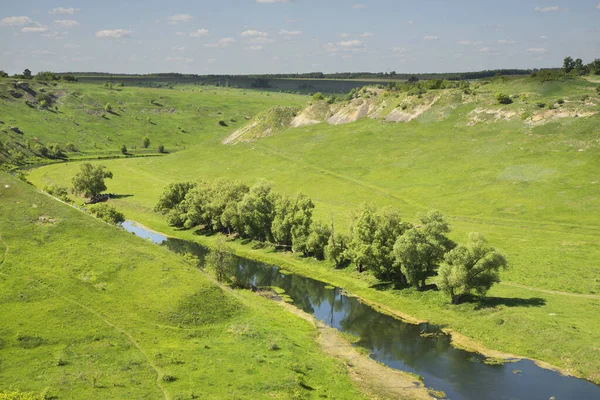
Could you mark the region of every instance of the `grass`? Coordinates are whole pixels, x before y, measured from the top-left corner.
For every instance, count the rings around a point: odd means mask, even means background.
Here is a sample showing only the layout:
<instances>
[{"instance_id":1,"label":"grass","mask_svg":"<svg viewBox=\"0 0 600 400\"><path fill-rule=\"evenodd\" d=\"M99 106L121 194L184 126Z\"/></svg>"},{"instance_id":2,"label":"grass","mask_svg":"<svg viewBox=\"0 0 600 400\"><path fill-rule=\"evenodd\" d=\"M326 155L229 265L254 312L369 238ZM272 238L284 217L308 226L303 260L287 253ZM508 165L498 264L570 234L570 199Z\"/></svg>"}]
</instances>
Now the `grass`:
<instances>
[{"instance_id":1,"label":"grass","mask_svg":"<svg viewBox=\"0 0 600 400\"><path fill-rule=\"evenodd\" d=\"M567 296L571 294L600 294L600 246L600 218L596 206L600 200L599 155L597 136L598 116L562 118L533 123L529 118L539 112L536 102L551 104L564 98L563 112L600 112L593 84L584 80L544 83L521 77L478 83L473 96L453 91L413 122L396 124L367 119L345 125L332 126L323 124L294 129L249 143L224 146L219 143L229 132L209 128L196 145L166 157L103 161L116 176L108 185L111 192L134 195L113 202L127 217L174 236L210 243L214 238L198 237L189 232L173 231L152 209L163 187L172 182L190 179L229 177L252 183L262 177L273 181L278 190L291 193L301 190L316 201L316 218L329 222L332 216L341 229L347 229L350 212L365 201L398 207L409 221L419 212L437 208L451 219L454 240L464 241L468 232L478 231L487 236L492 245L506 253L512 267L502 275L503 281L532 287L534 291L502 284L494 287L487 302L451 306L440 292L379 290L370 275L358 275L351 270L335 271L330 265L267 250L254 250L235 242L236 252L283 266L289 270L329 282L384 307L447 326L493 349L543 360L600 383L600 367L597 340L600 327L597 315L600 299ZM77 164L60 164L37 169L28 176L39 186L55 183L67 185L77 169ZM473 121L475 109L509 113L514 116ZM500 91L516 97L511 105L497 105L493 94ZM584 104L583 95L594 97L595 105ZM417 101L402 94L394 102ZM230 91L231 102L244 93ZM561 291L568 295L539 292L534 290Z\"/></svg>"},{"instance_id":2,"label":"grass","mask_svg":"<svg viewBox=\"0 0 600 400\"><path fill-rule=\"evenodd\" d=\"M0 305L0 364L0 392L13 389L63 398L134 398L138 399L229 398L363 398L352 383L342 363L322 354L314 340L315 327L251 292L224 290L207 277L167 250L119 230L58 202L4 173L0 173ZM301 386L294 367L298 363L306 365Z\"/></svg>"}]
</instances>

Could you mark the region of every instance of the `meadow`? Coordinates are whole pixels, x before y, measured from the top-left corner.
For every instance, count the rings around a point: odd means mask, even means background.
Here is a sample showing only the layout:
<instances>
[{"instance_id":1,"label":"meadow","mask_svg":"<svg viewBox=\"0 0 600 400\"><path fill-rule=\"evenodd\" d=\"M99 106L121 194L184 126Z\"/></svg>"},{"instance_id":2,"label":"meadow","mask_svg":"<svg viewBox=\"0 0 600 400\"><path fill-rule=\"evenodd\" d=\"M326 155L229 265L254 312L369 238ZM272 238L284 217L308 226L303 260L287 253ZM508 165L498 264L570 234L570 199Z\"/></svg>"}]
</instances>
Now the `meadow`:
<instances>
[{"instance_id":1,"label":"meadow","mask_svg":"<svg viewBox=\"0 0 600 400\"><path fill-rule=\"evenodd\" d=\"M172 97L193 98L198 106L213 99L218 110L240 101L253 111L228 127L219 127L220 113L188 121L185 149L160 157L101 161L114 173L108 191L129 196L110 201L128 217L164 233L209 244L215 239L172 229L152 209L165 185L176 181L230 177L251 184L261 177L272 181L278 191L290 193L301 191L316 201L316 217L328 223L333 218L339 229L348 229L351 212L363 202L395 206L407 220L414 221L416 213L436 208L451 220L453 239L462 243L470 231L480 232L507 255L511 268L502 274L503 283L494 287L486 300L452 307L442 293L382 288L372 276L348 270L334 270L330 264L267 249L255 250L236 241L232 243L238 253L280 265L290 270L334 284L394 312L441 324L491 349L545 361L578 375L600 383L600 349L597 313L600 306L600 221L596 209L599 198L598 98L594 84L586 81L544 82L528 77L493 79L466 97L454 91L410 123L392 123L366 118L344 125L318 124L289 130L254 141L223 146L222 140L250 119L244 119L271 105L302 107L310 100L306 97L234 90L190 92L184 87L180 90L123 88L121 98L147 98L151 89ZM49 165L32 171L27 177L39 187L50 184L68 185L79 166L75 163ZM515 96L512 105L498 105L494 96L498 90ZM104 90L82 84L80 91ZM404 94L394 102L410 101ZM131 138L142 136L132 128Z\"/></svg>"},{"instance_id":2,"label":"meadow","mask_svg":"<svg viewBox=\"0 0 600 400\"><path fill-rule=\"evenodd\" d=\"M116 398L157 399L224 398L365 398L353 383L341 362L323 354L315 341L317 333L314 326L267 299L248 291L222 288L211 278L166 249L129 234L59 202L5 173L0 173L0 294L0 364L0 392L15 390L35 393L39 399Z\"/></svg>"}]
</instances>

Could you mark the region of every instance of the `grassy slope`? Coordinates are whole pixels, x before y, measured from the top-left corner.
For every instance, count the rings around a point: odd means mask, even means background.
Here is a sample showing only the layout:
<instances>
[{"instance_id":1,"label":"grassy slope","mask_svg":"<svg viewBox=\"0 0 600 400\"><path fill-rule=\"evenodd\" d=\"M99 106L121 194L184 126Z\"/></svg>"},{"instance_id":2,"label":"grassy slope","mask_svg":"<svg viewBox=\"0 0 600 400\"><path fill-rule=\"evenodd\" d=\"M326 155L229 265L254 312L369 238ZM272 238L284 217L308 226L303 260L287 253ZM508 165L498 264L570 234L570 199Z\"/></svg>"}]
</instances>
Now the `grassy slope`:
<instances>
[{"instance_id":1,"label":"grassy slope","mask_svg":"<svg viewBox=\"0 0 600 400\"><path fill-rule=\"evenodd\" d=\"M349 211L364 201L397 206L411 220L416 212L436 208L450 216L454 229L454 239L463 240L469 231L479 231L487 235L493 245L506 252L513 268L502 275L504 280L545 289L585 293L600 293L599 260L600 219L594 208L599 198L597 117L563 119L532 128L518 117L508 121L468 125L468 113L477 108L513 110L519 114L536 112L536 101L552 102L565 97L568 107L574 107L583 94L594 94L593 86L584 81L538 83L524 77L491 84L480 88L475 102L466 104L440 104L415 121L407 124L391 124L367 120L340 126L319 125L296 129L252 143L223 146L218 143L226 133L216 130L206 133L202 146L161 159L120 160L107 163L116 176L108 190L133 196L115 202L128 216L164 232L173 232L150 210L166 183L184 179L230 177L252 182L260 177L273 180L278 189L290 192L302 190L317 202L317 217L328 221L332 213L340 225L347 226ZM504 286L495 287L491 293L493 307L476 310L474 304L451 308L438 293L382 292L368 288L374 282L367 276L358 277L350 271L334 273L326 264L294 259L282 254L262 254L270 259L292 262L290 267L335 283L357 293L421 318L447 324L493 348L545 360L600 381L600 370L598 350L598 300L551 295ZM67 184L77 165L49 166L33 172L30 178L39 185L56 182ZM508 106L494 105L493 93L499 90L512 94L529 93L528 104L517 102Z\"/></svg>"},{"instance_id":2,"label":"grassy slope","mask_svg":"<svg viewBox=\"0 0 600 400\"><path fill-rule=\"evenodd\" d=\"M18 89L13 88L14 79L0 79L0 121L5 122L0 126L0 130L7 130L9 126L15 126L25 133L19 137L22 143L39 139L43 144L58 143L64 148L70 141L84 154L70 154L75 157L87 154L117 154L124 143L130 151L137 147L136 153L142 152L142 137L148 136L151 142L149 152L156 152L158 144L163 144L168 151L182 149L190 145L202 142L207 132L213 132L218 125L218 121L223 120L233 128L241 126L251 117L266 108L279 105L296 106L304 103L306 97L279 93L265 93L249 91L232 96L229 88L199 88L195 86L182 86L176 90L127 87L110 90L98 84L76 84L59 83L55 86L33 80L28 82L33 90L38 93L43 89L58 95L56 102L59 111L42 110L38 106L31 108L25 105L26 99L35 103L35 98ZM114 113L105 113L103 106L108 103L113 107ZM16 99L11 96L10 91L21 93L23 97ZM102 112L106 114L106 118L101 117ZM222 131L229 129L221 126Z\"/></svg>"},{"instance_id":3,"label":"grassy slope","mask_svg":"<svg viewBox=\"0 0 600 400\"><path fill-rule=\"evenodd\" d=\"M309 324L266 300L248 292L224 292L203 274L181 262L180 258L164 249L125 233L61 204L3 173L0 173L0 321L0 390L12 387L27 391L41 392L48 387L49 394L65 398L189 398L194 395L204 398L288 398L294 396L345 398L361 397L350 381L343 365L320 353L314 341L315 329ZM310 391L300 386L299 374L304 374L303 382L316 390ZM177 378L173 383L161 380L165 374ZM39 220L40 216L52 218L51 222ZM275 351L270 349L275 343L282 349Z\"/></svg>"}]
</instances>

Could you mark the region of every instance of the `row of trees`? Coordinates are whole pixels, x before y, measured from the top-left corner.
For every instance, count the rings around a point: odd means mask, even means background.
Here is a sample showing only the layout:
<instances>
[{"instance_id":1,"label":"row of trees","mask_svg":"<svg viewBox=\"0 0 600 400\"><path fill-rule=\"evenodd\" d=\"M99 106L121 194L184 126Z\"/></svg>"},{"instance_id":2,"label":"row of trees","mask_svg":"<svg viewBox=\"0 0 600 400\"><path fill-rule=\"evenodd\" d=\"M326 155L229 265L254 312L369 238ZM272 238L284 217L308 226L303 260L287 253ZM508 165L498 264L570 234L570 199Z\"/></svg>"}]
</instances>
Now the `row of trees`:
<instances>
[{"instance_id":1,"label":"row of trees","mask_svg":"<svg viewBox=\"0 0 600 400\"><path fill-rule=\"evenodd\" d=\"M565 57L563 64L562 71L568 74L583 75L600 75L600 59L595 59L588 64L584 64L582 59L578 58L574 59L571 57Z\"/></svg>"},{"instance_id":2,"label":"row of trees","mask_svg":"<svg viewBox=\"0 0 600 400\"><path fill-rule=\"evenodd\" d=\"M449 224L439 212L433 211L419 216L419 223L414 225L402 220L398 211L389 207L379 208L365 204L353 214L350 233L337 232L333 222L329 225L313 220L314 202L303 194L291 196L274 191L271 184L261 180L252 187L227 179L220 179L213 182L183 182L171 184L166 187L154 210L165 215L170 225L183 228L203 227L209 231L233 234L320 259L330 260L338 268L354 266L359 273L368 271L382 281L394 283L398 286L413 286L420 290L427 289L427 279L438 274L437 286L451 296L453 303L457 303L467 294L475 290L482 295L499 279L499 270L507 266L506 258L489 246L481 234L471 234L467 245L458 245L446 236L450 231Z\"/></svg>"},{"instance_id":3,"label":"row of trees","mask_svg":"<svg viewBox=\"0 0 600 400\"><path fill-rule=\"evenodd\" d=\"M17 74L13 75L13 78L20 79L34 79L42 81L57 81L62 80L68 82L77 82L78 80L74 75L70 74L58 74L48 71L43 71L39 72L34 76L30 69L25 69L22 74ZM9 77L9 74L2 70L0 70L0 78L4 78Z\"/></svg>"}]
</instances>

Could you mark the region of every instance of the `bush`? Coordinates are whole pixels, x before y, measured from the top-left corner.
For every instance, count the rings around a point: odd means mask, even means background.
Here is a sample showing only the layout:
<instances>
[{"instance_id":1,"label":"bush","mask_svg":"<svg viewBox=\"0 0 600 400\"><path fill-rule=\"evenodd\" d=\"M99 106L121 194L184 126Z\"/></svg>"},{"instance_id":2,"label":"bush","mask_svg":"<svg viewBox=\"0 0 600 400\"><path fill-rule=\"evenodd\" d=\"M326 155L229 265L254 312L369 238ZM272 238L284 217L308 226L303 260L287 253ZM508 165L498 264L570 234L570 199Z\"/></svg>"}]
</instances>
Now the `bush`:
<instances>
[{"instance_id":1,"label":"bush","mask_svg":"<svg viewBox=\"0 0 600 400\"><path fill-rule=\"evenodd\" d=\"M312 99L316 101L323 100L324 98L323 94L320 92L315 93L312 97Z\"/></svg>"},{"instance_id":2,"label":"bush","mask_svg":"<svg viewBox=\"0 0 600 400\"><path fill-rule=\"evenodd\" d=\"M150 139L146 136L145 136L142 141L142 144L144 148L148 148L150 144Z\"/></svg>"},{"instance_id":3,"label":"bush","mask_svg":"<svg viewBox=\"0 0 600 400\"><path fill-rule=\"evenodd\" d=\"M565 103L564 99L558 99L557 102L560 106L561 105Z\"/></svg>"},{"instance_id":4,"label":"bush","mask_svg":"<svg viewBox=\"0 0 600 400\"><path fill-rule=\"evenodd\" d=\"M103 220L108 223L116 225L125 221L124 215L116 210L113 206L105 203L101 203L90 207L91 214L98 218Z\"/></svg>"},{"instance_id":5,"label":"bush","mask_svg":"<svg viewBox=\"0 0 600 400\"><path fill-rule=\"evenodd\" d=\"M71 142L68 142L65 147L67 151L72 152L76 152L77 150L76 146Z\"/></svg>"},{"instance_id":6,"label":"bush","mask_svg":"<svg viewBox=\"0 0 600 400\"><path fill-rule=\"evenodd\" d=\"M542 102L538 102L536 103L537 107L541 108L545 108L546 107L546 103Z\"/></svg>"},{"instance_id":7,"label":"bush","mask_svg":"<svg viewBox=\"0 0 600 400\"><path fill-rule=\"evenodd\" d=\"M161 153L165 153L165 149L164 144L163 146L162 144L158 146L158 152Z\"/></svg>"},{"instance_id":8,"label":"bush","mask_svg":"<svg viewBox=\"0 0 600 400\"><path fill-rule=\"evenodd\" d=\"M128 152L126 145L122 144L124 145L122 145L120 150L122 154L127 154L127 150Z\"/></svg>"},{"instance_id":9,"label":"bush","mask_svg":"<svg viewBox=\"0 0 600 400\"><path fill-rule=\"evenodd\" d=\"M106 103L104 107L104 109L105 111L110 113L112 110L112 106L108 103Z\"/></svg>"},{"instance_id":10,"label":"bush","mask_svg":"<svg viewBox=\"0 0 600 400\"><path fill-rule=\"evenodd\" d=\"M498 103L499 104L510 104L512 103L512 99L508 95L504 93L498 92L495 96Z\"/></svg>"}]
</instances>

